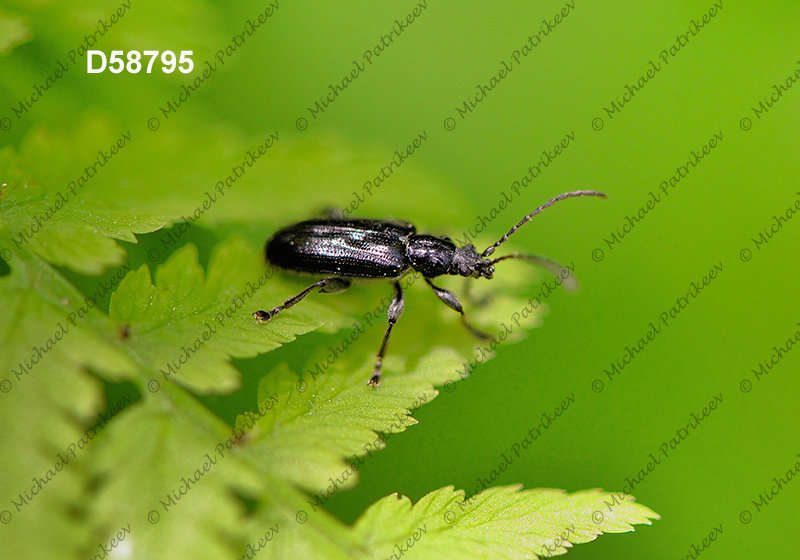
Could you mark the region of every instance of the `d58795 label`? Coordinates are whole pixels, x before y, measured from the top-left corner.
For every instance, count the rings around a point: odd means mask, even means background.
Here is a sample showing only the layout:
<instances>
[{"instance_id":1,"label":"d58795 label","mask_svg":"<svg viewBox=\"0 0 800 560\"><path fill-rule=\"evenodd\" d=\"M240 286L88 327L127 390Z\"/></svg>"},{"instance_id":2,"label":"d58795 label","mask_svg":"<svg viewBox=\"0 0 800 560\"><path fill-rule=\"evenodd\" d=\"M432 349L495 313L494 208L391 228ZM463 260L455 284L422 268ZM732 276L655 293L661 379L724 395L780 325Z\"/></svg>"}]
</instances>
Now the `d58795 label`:
<instances>
[{"instance_id":1,"label":"d58795 label","mask_svg":"<svg viewBox=\"0 0 800 560\"><path fill-rule=\"evenodd\" d=\"M101 73L107 69L111 72L116 74L126 71L132 74L136 74L144 70L147 74L152 72L157 59L160 60L162 72L169 74L177 69L184 74L190 73L193 69L193 61L189 58L193 55L193 51L180 51L180 58L171 50L163 51L147 50L142 52L135 50L128 51L112 50L109 59L103 51L89 50L87 54L87 73ZM100 59L95 61L95 56ZM98 64L99 68L93 65Z\"/></svg>"}]
</instances>

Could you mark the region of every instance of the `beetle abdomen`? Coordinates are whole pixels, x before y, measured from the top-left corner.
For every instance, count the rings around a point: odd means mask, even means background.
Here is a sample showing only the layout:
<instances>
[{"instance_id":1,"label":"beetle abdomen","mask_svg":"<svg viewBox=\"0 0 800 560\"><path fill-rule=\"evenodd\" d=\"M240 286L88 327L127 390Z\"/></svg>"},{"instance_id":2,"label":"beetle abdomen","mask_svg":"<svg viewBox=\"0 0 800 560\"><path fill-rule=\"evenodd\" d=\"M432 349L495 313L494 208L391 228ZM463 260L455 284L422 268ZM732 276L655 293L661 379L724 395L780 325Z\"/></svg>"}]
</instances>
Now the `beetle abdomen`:
<instances>
[{"instance_id":1,"label":"beetle abdomen","mask_svg":"<svg viewBox=\"0 0 800 560\"><path fill-rule=\"evenodd\" d=\"M332 220L312 220L290 226L278 232L266 245L266 256L268 261L276 267L308 273L360 277L397 277L407 270L409 265L406 259L406 243L408 236L414 233L414 228L384 222L367 220L342 221Z\"/></svg>"}]
</instances>

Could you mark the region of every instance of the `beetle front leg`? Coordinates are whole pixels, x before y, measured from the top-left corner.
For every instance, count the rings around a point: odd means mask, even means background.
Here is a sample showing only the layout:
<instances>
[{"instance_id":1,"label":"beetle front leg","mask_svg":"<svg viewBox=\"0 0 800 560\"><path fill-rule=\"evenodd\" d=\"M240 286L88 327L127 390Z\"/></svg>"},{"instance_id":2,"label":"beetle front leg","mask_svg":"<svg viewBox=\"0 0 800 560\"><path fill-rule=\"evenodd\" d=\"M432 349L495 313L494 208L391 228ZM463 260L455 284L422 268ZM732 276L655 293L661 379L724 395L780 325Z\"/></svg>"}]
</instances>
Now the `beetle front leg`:
<instances>
[{"instance_id":1,"label":"beetle front leg","mask_svg":"<svg viewBox=\"0 0 800 560\"><path fill-rule=\"evenodd\" d=\"M436 286L427 278L424 279L434 291L441 301L445 303L450 308L460 313L462 322L466 328L479 338L486 339L492 338L491 336L481 331L475 327L467 320L460 302L454 293L442 288Z\"/></svg>"},{"instance_id":2,"label":"beetle front leg","mask_svg":"<svg viewBox=\"0 0 800 560\"><path fill-rule=\"evenodd\" d=\"M402 314L404 310L404 296L403 291L399 283L395 282L394 285L395 296L388 309L388 327L385 333L382 344L377 356L374 372L368 384L376 388L380 383L381 378L382 362L388 343L392 329L394 325Z\"/></svg>"},{"instance_id":3,"label":"beetle front leg","mask_svg":"<svg viewBox=\"0 0 800 560\"><path fill-rule=\"evenodd\" d=\"M261 310L254 312L253 315L261 324L267 322L282 311L294 305L302 300L316 288L320 288L320 293L339 293L347 289L351 284L349 279L338 277L328 277L316 282L298 294L284 301L282 305L276 307L269 312Z\"/></svg>"}]
</instances>

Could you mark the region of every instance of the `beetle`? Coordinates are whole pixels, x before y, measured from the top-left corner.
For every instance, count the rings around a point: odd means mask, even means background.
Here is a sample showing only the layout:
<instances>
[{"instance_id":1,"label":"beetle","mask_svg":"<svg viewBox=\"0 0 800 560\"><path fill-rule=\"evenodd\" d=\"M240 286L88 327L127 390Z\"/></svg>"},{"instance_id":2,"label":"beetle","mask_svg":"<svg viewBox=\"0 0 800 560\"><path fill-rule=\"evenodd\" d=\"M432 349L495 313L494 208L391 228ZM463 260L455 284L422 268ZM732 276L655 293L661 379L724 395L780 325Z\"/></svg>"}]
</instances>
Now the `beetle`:
<instances>
[{"instance_id":1,"label":"beetle","mask_svg":"<svg viewBox=\"0 0 800 560\"><path fill-rule=\"evenodd\" d=\"M490 339L467 320L460 301L454 293L434 285L431 279L442 275L459 275L464 277L492 279L495 270L494 264L507 259L521 259L537 264L555 275L564 269L561 265L544 257L514 253L492 259L487 258L523 225L545 209L566 198L585 196L607 198L604 193L591 190L577 190L556 196L527 215L499 240L479 254L472 243L458 247L447 237L418 234L412 223L380 220L329 218L300 222L280 230L265 245L265 257L270 264L280 269L326 276L269 311L258 310L252 314L259 323L266 323L284 310L298 303L317 288L320 293L337 294L349 288L354 279L384 279L393 282L394 297L388 308L388 326L378 353L373 373L368 384L376 388L380 383L383 360L392 330L404 310L404 295L398 280L412 270L420 273L442 302L461 315L462 322L475 336Z\"/></svg>"}]
</instances>

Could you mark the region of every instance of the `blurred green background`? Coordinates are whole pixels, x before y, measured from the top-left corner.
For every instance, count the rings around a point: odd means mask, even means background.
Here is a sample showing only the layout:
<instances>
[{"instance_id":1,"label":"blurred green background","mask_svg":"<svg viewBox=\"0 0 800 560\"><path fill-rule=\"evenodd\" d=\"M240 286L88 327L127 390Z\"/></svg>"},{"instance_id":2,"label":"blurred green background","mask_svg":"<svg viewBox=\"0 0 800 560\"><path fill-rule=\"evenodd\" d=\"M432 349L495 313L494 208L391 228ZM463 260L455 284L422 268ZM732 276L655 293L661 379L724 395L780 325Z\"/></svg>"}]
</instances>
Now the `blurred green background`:
<instances>
[{"instance_id":1,"label":"blurred green background","mask_svg":"<svg viewBox=\"0 0 800 560\"><path fill-rule=\"evenodd\" d=\"M53 70L119 2L5 2L2 11L25 21L32 38L0 59L0 118L11 118L11 130L0 131L0 145L19 148L42 129L68 143L99 121L113 133L131 129L138 151L111 173L119 189L126 173L137 170L126 192L134 208L161 208L168 217L194 210L170 189L196 188L197 200L241 158L242 150L227 147L231 137L250 149L277 129L282 162L262 166L244 180L238 193L253 203L228 214L223 207L184 239L198 243L204 264L214 244L232 230L259 244L277 227L308 216L329 205L343 207L396 151L425 130L427 141L355 214L364 217L401 216L434 233L457 236L496 206L506 190L568 133L576 139L485 231L488 244L533 208L562 191L591 188L608 192L609 200L567 201L537 217L514 237L514 247L573 265L583 288L577 296L560 290L548 299L549 316L521 343L502 345L495 358L414 415L421 421L365 463L357 489L337 494L327 506L348 524L369 504L395 490L416 499L448 483L471 491L549 411L572 393L576 402L494 484L620 491L672 437L721 392L723 402L631 492L663 519L630 535L610 535L569 552L572 558L683 558L720 523L723 531L702 558L795 558L800 484L791 482L759 513L752 502L798 461L799 356L791 351L759 382L751 372L797 331L800 312L797 284L800 219L791 220L760 250L751 241L798 200L800 87L791 88L759 119L752 109L798 68L800 4L725 2L723 8L611 119L604 110L648 69L648 65L709 11L714 2L574 4L567 17L463 119L455 110L491 79L565 2L465 4L433 1L315 120L308 109L385 35L418 4L414 2L324 4L286 1L168 120L159 111L196 72L268 5L262 2L131 2L131 9L98 42L97 49L194 50L194 74L86 74L83 58L19 120L10 110ZM342 335L312 333L266 356L234 363L245 373L241 392L202 400L229 423L252 403L259 376L284 361L300 372L313 355L340 341ZM612 382L604 373L655 321L719 262L723 271ZM724 138L613 250L604 241L647 202L649 196L716 133ZM431 294L413 290L389 351L401 356L406 334L440 310ZM165 234L157 231L126 247L136 267ZM292 150L324 154L325 163L309 171ZM98 281L65 272L87 294ZM381 333L374 332L358 348L373 353ZM539 276L532 272L531 296L539 292ZM161 119L158 131L146 128L152 116ZM303 132L295 124L301 116L309 121ZM753 514L749 524L739 518L745 509ZM366 290L379 299L381 287Z\"/></svg>"}]
</instances>

